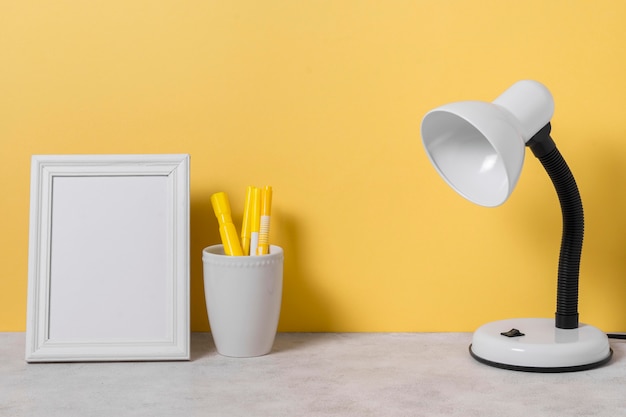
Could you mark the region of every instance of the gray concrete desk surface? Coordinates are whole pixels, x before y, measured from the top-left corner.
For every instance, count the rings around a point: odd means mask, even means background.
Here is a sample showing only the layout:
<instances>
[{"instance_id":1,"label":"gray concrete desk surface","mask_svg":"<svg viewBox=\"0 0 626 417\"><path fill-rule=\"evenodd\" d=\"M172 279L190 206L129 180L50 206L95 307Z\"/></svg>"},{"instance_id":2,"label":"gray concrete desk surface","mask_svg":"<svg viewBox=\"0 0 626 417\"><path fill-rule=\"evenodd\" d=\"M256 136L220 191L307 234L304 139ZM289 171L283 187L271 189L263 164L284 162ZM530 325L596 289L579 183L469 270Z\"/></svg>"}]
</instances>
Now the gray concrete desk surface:
<instances>
[{"instance_id":1,"label":"gray concrete desk surface","mask_svg":"<svg viewBox=\"0 0 626 417\"><path fill-rule=\"evenodd\" d=\"M282 333L278 335L272 352L266 356L244 359L227 358L216 353L210 333L192 334L192 359L187 362L165 362L30 364L24 362L24 333L0 333L0 417L111 416L400 416L524 416L626 416L626 341L610 340L615 354L609 364L595 370L558 374L540 374L509 371L485 366L472 359L468 353L470 333Z\"/></svg>"}]
</instances>

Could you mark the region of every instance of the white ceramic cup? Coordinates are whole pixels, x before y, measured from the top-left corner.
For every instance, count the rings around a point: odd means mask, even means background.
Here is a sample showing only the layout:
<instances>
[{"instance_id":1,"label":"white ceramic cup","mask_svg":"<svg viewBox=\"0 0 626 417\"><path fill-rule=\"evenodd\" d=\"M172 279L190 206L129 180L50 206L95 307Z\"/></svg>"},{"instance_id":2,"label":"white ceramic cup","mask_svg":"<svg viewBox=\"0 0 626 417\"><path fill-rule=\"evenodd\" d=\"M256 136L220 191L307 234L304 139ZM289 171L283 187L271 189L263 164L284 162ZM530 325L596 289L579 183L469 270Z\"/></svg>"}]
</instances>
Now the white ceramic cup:
<instances>
[{"instance_id":1,"label":"white ceramic cup","mask_svg":"<svg viewBox=\"0 0 626 417\"><path fill-rule=\"evenodd\" d=\"M203 249L204 288L207 310L212 335L219 354L231 357L251 357L265 355L271 351L277 330L282 298L283 268L283 248L271 245L269 254L258 256L226 256L222 245L214 245Z\"/></svg>"}]
</instances>

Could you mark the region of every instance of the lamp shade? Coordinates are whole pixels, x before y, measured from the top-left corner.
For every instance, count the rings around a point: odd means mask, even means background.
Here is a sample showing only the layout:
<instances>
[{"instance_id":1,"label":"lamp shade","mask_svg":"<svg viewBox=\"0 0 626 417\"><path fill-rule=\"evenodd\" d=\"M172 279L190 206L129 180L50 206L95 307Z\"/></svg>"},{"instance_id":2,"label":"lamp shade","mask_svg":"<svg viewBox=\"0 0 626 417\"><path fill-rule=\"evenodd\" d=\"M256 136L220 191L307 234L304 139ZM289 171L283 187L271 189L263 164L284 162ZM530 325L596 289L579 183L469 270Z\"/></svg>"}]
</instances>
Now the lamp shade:
<instances>
[{"instance_id":1,"label":"lamp shade","mask_svg":"<svg viewBox=\"0 0 626 417\"><path fill-rule=\"evenodd\" d=\"M535 81L524 80L517 82L491 103L476 101L466 101L447 104L432 110L424 116L421 127L422 140L429 158L439 173L449 185L465 198L479 205L493 207L504 203L511 193L517 183L523 163L526 142L550 121L554 111L554 101L546 87Z\"/></svg>"}]
</instances>

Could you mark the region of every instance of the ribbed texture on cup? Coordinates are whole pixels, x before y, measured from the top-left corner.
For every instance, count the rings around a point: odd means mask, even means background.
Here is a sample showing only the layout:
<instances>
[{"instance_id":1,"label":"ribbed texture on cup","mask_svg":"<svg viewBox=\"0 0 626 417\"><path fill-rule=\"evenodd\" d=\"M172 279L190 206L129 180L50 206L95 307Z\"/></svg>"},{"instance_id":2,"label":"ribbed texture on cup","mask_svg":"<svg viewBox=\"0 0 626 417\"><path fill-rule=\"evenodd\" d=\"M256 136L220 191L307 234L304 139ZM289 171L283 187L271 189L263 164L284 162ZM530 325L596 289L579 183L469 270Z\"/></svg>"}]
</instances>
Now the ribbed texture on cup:
<instances>
[{"instance_id":1,"label":"ribbed texture on cup","mask_svg":"<svg viewBox=\"0 0 626 417\"><path fill-rule=\"evenodd\" d=\"M556 319L556 327L566 329L578 328L578 309L579 273L584 231L584 216L581 198L574 178L568 166L559 151L556 148L544 156L538 158L546 170L554 185L560 202L563 220L563 228L558 269L557 304Z\"/></svg>"},{"instance_id":2,"label":"ribbed texture on cup","mask_svg":"<svg viewBox=\"0 0 626 417\"><path fill-rule=\"evenodd\" d=\"M248 259L243 260L241 259L237 259L238 263L234 261L230 262L230 259L223 259L223 257L228 255L217 255L213 257L208 257L206 256L203 258L205 262L215 265L223 267L238 268L257 268L261 266L269 265L281 262L282 260L282 256L278 257L272 257L272 259L256 259L252 260ZM270 255L263 255L264 258ZM236 257L239 258L244 258L242 257Z\"/></svg>"},{"instance_id":3,"label":"ribbed texture on cup","mask_svg":"<svg viewBox=\"0 0 626 417\"><path fill-rule=\"evenodd\" d=\"M205 248L203 251L203 261L217 266L235 268L257 268L260 266L269 265L277 263L282 263L284 256L282 248L272 245L270 247L270 254L257 256L229 256L224 254L223 249L223 245L216 245Z\"/></svg>"}]
</instances>

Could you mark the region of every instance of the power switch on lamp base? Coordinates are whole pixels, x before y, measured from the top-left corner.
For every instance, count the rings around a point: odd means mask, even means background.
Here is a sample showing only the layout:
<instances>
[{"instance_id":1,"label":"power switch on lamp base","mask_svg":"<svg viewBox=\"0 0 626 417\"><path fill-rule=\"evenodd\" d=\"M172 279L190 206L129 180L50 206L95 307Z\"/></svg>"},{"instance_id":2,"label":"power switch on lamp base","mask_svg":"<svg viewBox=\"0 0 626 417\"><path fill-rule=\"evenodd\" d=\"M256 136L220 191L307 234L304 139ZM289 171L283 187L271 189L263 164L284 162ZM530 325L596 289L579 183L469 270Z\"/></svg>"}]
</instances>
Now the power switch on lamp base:
<instances>
[{"instance_id":1,"label":"power switch on lamp base","mask_svg":"<svg viewBox=\"0 0 626 417\"><path fill-rule=\"evenodd\" d=\"M533 372L570 372L591 369L605 364L611 359L612 353L606 334L595 327L581 323L577 329L556 329L553 319L534 318L500 320L486 324L477 329L473 336L470 353L478 361L488 365L506 369ZM508 333L517 329L519 336L516 332Z\"/></svg>"}]
</instances>

